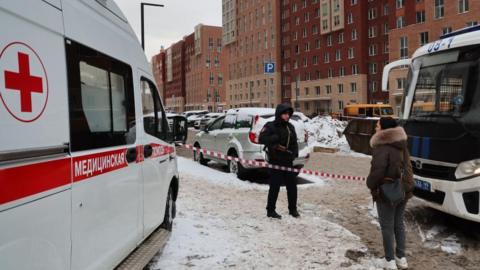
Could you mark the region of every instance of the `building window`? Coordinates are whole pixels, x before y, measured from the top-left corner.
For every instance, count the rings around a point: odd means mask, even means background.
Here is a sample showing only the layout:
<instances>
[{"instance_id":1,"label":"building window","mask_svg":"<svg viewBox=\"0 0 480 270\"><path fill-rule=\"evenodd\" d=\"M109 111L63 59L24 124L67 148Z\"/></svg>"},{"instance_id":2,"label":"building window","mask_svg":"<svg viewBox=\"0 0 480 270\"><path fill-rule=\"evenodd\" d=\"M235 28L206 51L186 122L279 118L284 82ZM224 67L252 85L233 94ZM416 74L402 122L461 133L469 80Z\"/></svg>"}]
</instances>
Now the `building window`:
<instances>
[{"instance_id":1,"label":"building window","mask_svg":"<svg viewBox=\"0 0 480 270\"><path fill-rule=\"evenodd\" d=\"M377 55L377 45L375 44L373 44L369 46L369 56L373 56Z\"/></svg>"},{"instance_id":2,"label":"building window","mask_svg":"<svg viewBox=\"0 0 480 270\"><path fill-rule=\"evenodd\" d=\"M467 0L458 0L458 9L459 13L463 13L469 11L469 1Z\"/></svg>"},{"instance_id":3,"label":"building window","mask_svg":"<svg viewBox=\"0 0 480 270\"><path fill-rule=\"evenodd\" d=\"M353 22L353 14L351 13L350 12L347 16L347 22L348 24L352 24Z\"/></svg>"},{"instance_id":4,"label":"building window","mask_svg":"<svg viewBox=\"0 0 480 270\"><path fill-rule=\"evenodd\" d=\"M442 30L442 34L445 35L451 32L452 32L452 28L450 27L444 27Z\"/></svg>"},{"instance_id":5,"label":"building window","mask_svg":"<svg viewBox=\"0 0 480 270\"><path fill-rule=\"evenodd\" d=\"M373 27L369 27L368 32L368 36L369 38L373 38L376 37L377 33L376 35L377 30L376 32L377 29L376 26L371 26Z\"/></svg>"},{"instance_id":6,"label":"building window","mask_svg":"<svg viewBox=\"0 0 480 270\"><path fill-rule=\"evenodd\" d=\"M354 41L352 40L357 40L357 30L356 29L352 29L351 36L351 40Z\"/></svg>"},{"instance_id":7,"label":"building window","mask_svg":"<svg viewBox=\"0 0 480 270\"><path fill-rule=\"evenodd\" d=\"M327 51L324 56L324 61L325 63L329 63L330 61L330 55Z\"/></svg>"},{"instance_id":8,"label":"building window","mask_svg":"<svg viewBox=\"0 0 480 270\"><path fill-rule=\"evenodd\" d=\"M351 4L352 6L357 4L358 0L351 0Z\"/></svg>"},{"instance_id":9,"label":"building window","mask_svg":"<svg viewBox=\"0 0 480 270\"><path fill-rule=\"evenodd\" d=\"M424 23L425 21L425 10L420 11L416 12L416 23Z\"/></svg>"},{"instance_id":10,"label":"building window","mask_svg":"<svg viewBox=\"0 0 480 270\"><path fill-rule=\"evenodd\" d=\"M429 36L428 34L430 33L426 32L422 32L421 34L420 32L420 46L422 46L428 43L429 41Z\"/></svg>"},{"instance_id":11,"label":"building window","mask_svg":"<svg viewBox=\"0 0 480 270\"><path fill-rule=\"evenodd\" d=\"M403 59L409 58L408 57L408 37L401 37L400 40L400 58Z\"/></svg>"},{"instance_id":12,"label":"building window","mask_svg":"<svg viewBox=\"0 0 480 270\"><path fill-rule=\"evenodd\" d=\"M318 57L316 54L314 57L313 55L312 61L313 65L317 65L318 63Z\"/></svg>"},{"instance_id":13,"label":"building window","mask_svg":"<svg viewBox=\"0 0 480 270\"><path fill-rule=\"evenodd\" d=\"M310 18L310 14L311 13L308 12L304 13L304 20L305 22L309 22Z\"/></svg>"},{"instance_id":14,"label":"building window","mask_svg":"<svg viewBox=\"0 0 480 270\"><path fill-rule=\"evenodd\" d=\"M384 16L388 16L389 14L389 5L387 4L386 3L383 7L383 14Z\"/></svg>"},{"instance_id":15,"label":"building window","mask_svg":"<svg viewBox=\"0 0 480 270\"><path fill-rule=\"evenodd\" d=\"M399 16L398 18L397 16L396 24L397 28L401 28L405 27L405 17L403 16Z\"/></svg>"},{"instance_id":16,"label":"building window","mask_svg":"<svg viewBox=\"0 0 480 270\"><path fill-rule=\"evenodd\" d=\"M318 34L318 29L317 25L313 25L312 28L312 34L314 35Z\"/></svg>"},{"instance_id":17,"label":"building window","mask_svg":"<svg viewBox=\"0 0 480 270\"><path fill-rule=\"evenodd\" d=\"M354 54L354 48L352 47L348 49L348 59L353 59L355 57Z\"/></svg>"},{"instance_id":18,"label":"building window","mask_svg":"<svg viewBox=\"0 0 480 270\"><path fill-rule=\"evenodd\" d=\"M339 110L343 110L344 109L344 105L343 101L338 101Z\"/></svg>"},{"instance_id":19,"label":"building window","mask_svg":"<svg viewBox=\"0 0 480 270\"><path fill-rule=\"evenodd\" d=\"M308 52L310 51L310 43L308 42L306 43L305 44L305 51Z\"/></svg>"},{"instance_id":20,"label":"building window","mask_svg":"<svg viewBox=\"0 0 480 270\"><path fill-rule=\"evenodd\" d=\"M356 65L352 65L352 75L357 75L359 74L359 70L358 65L354 64Z\"/></svg>"},{"instance_id":21,"label":"building window","mask_svg":"<svg viewBox=\"0 0 480 270\"><path fill-rule=\"evenodd\" d=\"M339 32L338 38L338 42L339 44L343 44L344 42L344 34L342 31L340 34Z\"/></svg>"},{"instance_id":22,"label":"building window","mask_svg":"<svg viewBox=\"0 0 480 270\"><path fill-rule=\"evenodd\" d=\"M332 78L333 76L333 69L331 68L330 67L327 71L327 76L328 78Z\"/></svg>"},{"instance_id":23,"label":"building window","mask_svg":"<svg viewBox=\"0 0 480 270\"><path fill-rule=\"evenodd\" d=\"M435 19L443 18L444 16L444 0L434 0L434 15Z\"/></svg>"},{"instance_id":24,"label":"building window","mask_svg":"<svg viewBox=\"0 0 480 270\"><path fill-rule=\"evenodd\" d=\"M336 61L341 61L341 52L338 48L338 50L336 50Z\"/></svg>"},{"instance_id":25,"label":"building window","mask_svg":"<svg viewBox=\"0 0 480 270\"><path fill-rule=\"evenodd\" d=\"M316 39L315 43L316 41L316 49L320 49L320 43L321 45L320 39Z\"/></svg>"},{"instance_id":26,"label":"building window","mask_svg":"<svg viewBox=\"0 0 480 270\"><path fill-rule=\"evenodd\" d=\"M356 93L357 91L357 84L355 83L350 83L351 89L351 93Z\"/></svg>"},{"instance_id":27,"label":"building window","mask_svg":"<svg viewBox=\"0 0 480 270\"><path fill-rule=\"evenodd\" d=\"M471 21L466 23L467 27L475 26L479 24L478 23L477 21Z\"/></svg>"},{"instance_id":28,"label":"building window","mask_svg":"<svg viewBox=\"0 0 480 270\"><path fill-rule=\"evenodd\" d=\"M396 0L396 8L398 9L403 8L404 4L405 1L403 0Z\"/></svg>"},{"instance_id":29,"label":"building window","mask_svg":"<svg viewBox=\"0 0 480 270\"><path fill-rule=\"evenodd\" d=\"M307 87L305 87L305 95L308 96L309 94L309 88Z\"/></svg>"},{"instance_id":30,"label":"building window","mask_svg":"<svg viewBox=\"0 0 480 270\"><path fill-rule=\"evenodd\" d=\"M340 67L339 71L339 75L340 77L344 77L345 75L345 67Z\"/></svg>"},{"instance_id":31,"label":"building window","mask_svg":"<svg viewBox=\"0 0 480 270\"><path fill-rule=\"evenodd\" d=\"M344 89L343 84L338 84L338 90L339 94L340 94L344 93Z\"/></svg>"},{"instance_id":32,"label":"building window","mask_svg":"<svg viewBox=\"0 0 480 270\"><path fill-rule=\"evenodd\" d=\"M332 92L332 90L331 85L326 85L326 92L327 94L331 94Z\"/></svg>"},{"instance_id":33,"label":"building window","mask_svg":"<svg viewBox=\"0 0 480 270\"><path fill-rule=\"evenodd\" d=\"M327 38L327 46L330 46L328 47L332 46L332 35L328 35Z\"/></svg>"},{"instance_id":34,"label":"building window","mask_svg":"<svg viewBox=\"0 0 480 270\"><path fill-rule=\"evenodd\" d=\"M372 20L376 18L377 16L377 9L375 8L370 8L368 11L368 20Z\"/></svg>"},{"instance_id":35,"label":"building window","mask_svg":"<svg viewBox=\"0 0 480 270\"><path fill-rule=\"evenodd\" d=\"M377 64L375 63L370 63L368 64L369 68L369 74L376 74L377 72Z\"/></svg>"},{"instance_id":36,"label":"building window","mask_svg":"<svg viewBox=\"0 0 480 270\"><path fill-rule=\"evenodd\" d=\"M389 31L389 24L388 23L384 23L384 28L383 26L384 31L384 35L388 35Z\"/></svg>"},{"instance_id":37,"label":"building window","mask_svg":"<svg viewBox=\"0 0 480 270\"><path fill-rule=\"evenodd\" d=\"M335 15L334 18L334 26L336 26L340 25L340 16L339 15Z\"/></svg>"},{"instance_id":38,"label":"building window","mask_svg":"<svg viewBox=\"0 0 480 270\"><path fill-rule=\"evenodd\" d=\"M383 52L384 54L388 54L389 52L389 42L387 39L385 42L384 40Z\"/></svg>"},{"instance_id":39,"label":"building window","mask_svg":"<svg viewBox=\"0 0 480 270\"><path fill-rule=\"evenodd\" d=\"M307 29L305 28L303 28L303 38L306 38L308 36Z\"/></svg>"},{"instance_id":40,"label":"building window","mask_svg":"<svg viewBox=\"0 0 480 270\"><path fill-rule=\"evenodd\" d=\"M319 96L320 96L321 92L321 88L318 86L315 87L316 95Z\"/></svg>"}]
</instances>

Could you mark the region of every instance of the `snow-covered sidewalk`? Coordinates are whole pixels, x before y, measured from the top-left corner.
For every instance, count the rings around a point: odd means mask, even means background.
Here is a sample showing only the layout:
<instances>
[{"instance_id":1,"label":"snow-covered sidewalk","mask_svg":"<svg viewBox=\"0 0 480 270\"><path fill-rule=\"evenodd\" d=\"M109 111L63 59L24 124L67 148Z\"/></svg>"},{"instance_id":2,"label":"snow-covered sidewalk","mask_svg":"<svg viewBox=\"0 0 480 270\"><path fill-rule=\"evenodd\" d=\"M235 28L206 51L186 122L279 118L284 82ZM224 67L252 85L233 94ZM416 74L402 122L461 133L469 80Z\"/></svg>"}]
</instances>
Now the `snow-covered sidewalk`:
<instances>
[{"instance_id":1,"label":"snow-covered sidewalk","mask_svg":"<svg viewBox=\"0 0 480 270\"><path fill-rule=\"evenodd\" d=\"M299 207L302 217L296 220L288 215L285 191L283 187L277 204L278 213L283 214L283 220L273 220L266 217L265 204L268 186L239 180L233 175L200 165L188 159L179 158L179 167L181 178L181 184L177 207L178 212L172 235L163 252L150 269L217 269L224 268L247 269L313 269L376 269L368 256L358 260L346 258L358 253L366 254L367 250L358 237L339 225L322 218L322 206L303 201L300 195ZM320 179L310 179L315 184L303 185L299 192L306 188L321 188L325 183Z\"/></svg>"}]
</instances>

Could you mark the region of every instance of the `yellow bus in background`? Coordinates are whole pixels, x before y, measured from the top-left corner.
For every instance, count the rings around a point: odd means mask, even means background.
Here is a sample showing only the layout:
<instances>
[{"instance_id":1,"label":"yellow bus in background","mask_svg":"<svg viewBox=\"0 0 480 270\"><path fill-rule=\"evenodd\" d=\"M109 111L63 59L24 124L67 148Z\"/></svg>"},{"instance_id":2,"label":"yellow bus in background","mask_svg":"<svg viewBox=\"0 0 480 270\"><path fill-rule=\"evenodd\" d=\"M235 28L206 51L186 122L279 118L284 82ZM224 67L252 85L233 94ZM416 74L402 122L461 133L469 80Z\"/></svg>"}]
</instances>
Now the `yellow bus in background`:
<instances>
[{"instance_id":1,"label":"yellow bus in background","mask_svg":"<svg viewBox=\"0 0 480 270\"><path fill-rule=\"evenodd\" d=\"M386 104L351 104L345 106L344 111L344 117L388 117L386 116L394 117L394 113L393 109L390 105Z\"/></svg>"}]
</instances>

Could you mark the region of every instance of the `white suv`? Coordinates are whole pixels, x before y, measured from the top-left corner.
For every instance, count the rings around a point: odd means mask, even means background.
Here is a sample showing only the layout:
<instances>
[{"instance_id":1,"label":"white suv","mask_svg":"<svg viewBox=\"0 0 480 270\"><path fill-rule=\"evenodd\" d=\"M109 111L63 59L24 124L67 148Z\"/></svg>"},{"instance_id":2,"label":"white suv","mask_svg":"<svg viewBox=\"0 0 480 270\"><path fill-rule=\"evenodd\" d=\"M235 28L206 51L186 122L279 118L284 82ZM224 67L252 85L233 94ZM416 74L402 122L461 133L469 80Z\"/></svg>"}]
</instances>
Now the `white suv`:
<instances>
[{"instance_id":1,"label":"white suv","mask_svg":"<svg viewBox=\"0 0 480 270\"><path fill-rule=\"evenodd\" d=\"M276 110L268 108L240 108L230 110L223 116L210 123L200 132L195 136L194 143L195 147L218 152L222 154L241 158L247 160L265 161L266 154L264 150L264 145L258 144L258 137L261 130L266 123L274 120ZM294 160L294 168L303 168L310 156L309 150L307 146L308 134L302 121L290 120L294 126L298 137L299 157ZM204 165L206 165L210 159L227 165L230 172L237 174L239 178L244 178L247 169L260 169L254 165L241 164L234 161L229 161L194 151L194 159Z\"/></svg>"}]
</instances>

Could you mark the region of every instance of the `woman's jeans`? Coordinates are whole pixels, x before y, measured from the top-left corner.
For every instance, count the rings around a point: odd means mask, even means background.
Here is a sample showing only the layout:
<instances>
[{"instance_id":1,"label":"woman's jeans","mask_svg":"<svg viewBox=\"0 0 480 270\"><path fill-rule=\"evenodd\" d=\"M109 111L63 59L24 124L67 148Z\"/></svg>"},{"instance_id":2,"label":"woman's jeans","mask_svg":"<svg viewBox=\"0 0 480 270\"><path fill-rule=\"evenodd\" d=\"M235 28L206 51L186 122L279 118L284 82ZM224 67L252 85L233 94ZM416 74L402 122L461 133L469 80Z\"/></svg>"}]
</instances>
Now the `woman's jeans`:
<instances>
[{"instance_id":1,"label":"woman's jeans","mask_svg":"<svg viewBox=\"0 0 480 270\"><path fill-rule=\"evenodd\" d=\"M379 218L379 222L381 227L385 257L387 261L393 260L395 255L399 258L405 257L405 234L404 215L406 204L405 200L397 205L393 205L389 203L378 200L377 203L377 209ZM395 240L396 242L396 249L395 246ZM395 253L393 252L395 247Z\"/></svg>"}]
</instances>

